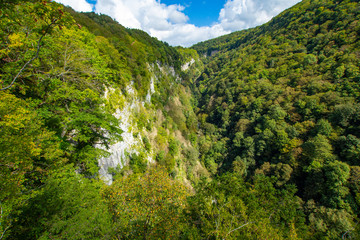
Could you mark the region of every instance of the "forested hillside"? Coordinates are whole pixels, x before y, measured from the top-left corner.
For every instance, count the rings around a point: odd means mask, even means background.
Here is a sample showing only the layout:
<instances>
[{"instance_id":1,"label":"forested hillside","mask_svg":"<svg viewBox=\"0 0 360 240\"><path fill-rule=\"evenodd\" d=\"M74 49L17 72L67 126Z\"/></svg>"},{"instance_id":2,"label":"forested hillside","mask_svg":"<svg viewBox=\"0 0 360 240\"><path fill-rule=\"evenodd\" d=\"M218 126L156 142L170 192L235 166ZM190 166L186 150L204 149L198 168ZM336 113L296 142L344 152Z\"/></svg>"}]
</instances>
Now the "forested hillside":
<instances>
[{"instance_id":1,"label":"forested hillside","mask_svg":"<svg viewBox=\"0 0 360 240\"><path fill-rule=\"evenodd\" d=\"M274 18L267 24L200 43L190 48L172 47L139 30L125 28L109 17L92 13L79 13L54 2L45 0L0 1L0 239L295 239L359 239L360 195L360 4L356 1L305 0Z\"/></svg>"},{"instance_id":2,"label":"forested hillside","mask_svg":"<svg viewBox=\"0 0 360 240\"><path fill-rule=\"evenodd\" d=\"M139 194L146 190L142 184L143 179L157 178L159 186L153 186L163 191L165 187L177 194L184 192L179 188L171 189L179 182L187 186L187 192L202 177L208 178L209 174L199 162L196 138L197 122L190 89L185 83L202 65L195 50L173 48L139 30L126 29L107 16L90 13L77 13L54 2L48 1L1 1L0 36L1 40L0 61L1 84L0 97L0 204L1 209L0 237L6 239L112 239L125 231L127 236L134 234L128 224L123 225L124 218L115 219L119 212L113 212L112 192L123 191L117 181L129 181L139 187L135 189L125 189ZM135 212L128 216L128 220L146 221L149 212L139 210L137 205L128 205ZM164 215L164 220L157 223L158 217L145 225L146 230L155 225L169 223ZM165 192L162 197L170 199L171 192ZM157 171L147 172L156 165L160 167ZM176 206L177 212L184 208L182 204ZM184 199L186 195L179 195L179 201ZM110 189L105 185L114 182ZM182 65L187 65L186 69L181 70ZM134 201L126 198L129 203Z\"/></svg>"},{"instance_id":3,"label":"forested hillside","mask_svg":"<svg viewBox=\"0 0 360 240\"><path fill-rule=\"evenodd\" d=\"M242 176L247 181L252 182L254 177L261 175L272 177L277 189L285 189L296 185L297 191L296 195L301 198L301 208L313 239L337 239L349 237L347 231L354 228L358 221L359 211L359 194L360 134L359 130L360 30L360 6L358 1L310 1L305 0L281 14L263 26L235 33L202 43L197 44L193 48L206 58L205 70L196 82L199 111L198 115L204 135L199 139L200 157L205 166L214 174L222 174L229 171Z\"/></svg>"}]
</instances>

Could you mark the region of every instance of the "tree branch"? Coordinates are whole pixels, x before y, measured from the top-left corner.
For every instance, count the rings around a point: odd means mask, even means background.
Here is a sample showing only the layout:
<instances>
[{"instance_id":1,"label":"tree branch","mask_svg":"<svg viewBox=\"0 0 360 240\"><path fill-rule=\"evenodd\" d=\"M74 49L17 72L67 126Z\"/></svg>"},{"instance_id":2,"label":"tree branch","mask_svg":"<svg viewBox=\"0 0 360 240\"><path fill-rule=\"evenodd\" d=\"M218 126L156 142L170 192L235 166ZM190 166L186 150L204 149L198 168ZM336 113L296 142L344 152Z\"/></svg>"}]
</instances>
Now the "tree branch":
<instances>
[{"instance_id":1,"label":"tree branch","mask_svg":"<svg viewBox=\"0 0 360 240\"><path fill-rule=\"evenodd\" d=\"M1 222L3 218L3 210L1 200L0 203L0 224L1 226ZM2 239L8 229L10 228L11 224L10 222L10 225L9 225L6 227L1 235L0 240Z\"/></svg>"},{"instance_id":2,"label":"tree branch","mask_svg":"<svg viewBox=\"0 0 360 240\"><path fill-rule=\"evenodd\" d=\"M1 240L8 229L9 229L10 225L6 227L1 236L0 239Z\"/></svg>"},{"instance_id":3,"label":"tree branch","mask_svg":"<svg viewBox=\"0 0 360 240\"><path fill-rule=\"evenodd\" d=\"M348 230L342 235L342 239L346 239L346 235L350 233L349 232L353 231L354 229L355 231L355 228L358 224L360 222L357 222L353 228Z\"/></svg>"},{"instance_id":4,"label":"tree branch","mask_svg":"<svg viewBox=\"0 0 360 240\"><path fill-rule=\"evenodd\" d=\"M41 49L41 44L42 40L46 35L48 33L52 26L53 25L57 22L57 19L54 19L47 27L45 31L41 36L38 41L37 44L37 50L35 54L30 60L26 62L17 74L9 85L5 87L0 89L0 91L2 91L11 88L16 81L27 66L37 58L38 58L40 49Z\"/></svg>"},{"instance_id":5,"label":"tree branch","mask_svg":"<svg viewBox=\"0 0 360 240\"><path fill-rule=\"evenodd\" d=\"M254 223L252 222L248 222L244 224L239 227L232 230L227 233L223 240L225 240L228 235L237 230L241 228L246 226L247 225L251 223Z\"/></svg>"},{"instance_id":6,"label":"tree branch","mask_svg":"<svg viewBox=\"0 0 360 240\"><path fill-rule=\"evenodd\" d=\"M0 239L1 240L6 232L10 227L10 225L6 227L1 236Z\"/></svg>"}]
</instances>

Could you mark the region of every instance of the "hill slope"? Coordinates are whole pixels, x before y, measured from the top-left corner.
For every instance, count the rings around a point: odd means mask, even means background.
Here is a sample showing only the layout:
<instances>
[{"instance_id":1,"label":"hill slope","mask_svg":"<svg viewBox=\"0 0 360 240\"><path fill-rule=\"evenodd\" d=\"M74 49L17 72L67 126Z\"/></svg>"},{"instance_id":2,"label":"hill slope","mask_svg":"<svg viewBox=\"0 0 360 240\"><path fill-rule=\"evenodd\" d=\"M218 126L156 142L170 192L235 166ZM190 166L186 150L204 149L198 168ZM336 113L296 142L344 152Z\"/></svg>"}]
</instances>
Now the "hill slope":
<instances>
[{"instance_id":1,"label":"hill slope","mask_svg":"<svg viewBox=\"0 0 360 240\"><path fill-rule=\"evenodd\" d=\"M317 237L327 236L338 237L341 231L345 232L347 221L359 215L358 200L358 188L360 128L359 124L360 36L360 6L358 1L311 1L306 0L285 11L263 26L235 33L197 44L193 48L206 58L205 70L196 82L199 109L198 116L204 134L200 140L201 160L212 173L234 171L248 179L259 174L277 177L276 185L281 188L289 184L295 184L298 188L298 194L303 200L309 226L318 233ZM336 226L337 230L330 231L331 226ZM346 221L339 221L342 215Z\"/></svg>"},{"instance_id":2,"label":"hill slope","mask_svg":"<svg viewBox=\"0 0 360 240\"><path fill-rule=\"evenodd\" d=\"M77 13L53 1L13 1L1 3L0 34L1 41L0 60L1 85L0 96L0 193L1 216L0 235L12 239L28 239L49 238L56 236L67 239L85 238L90 239L104 237L117 228L115 222L109 226L111 215L100 192L107 187L104 182L109 184L114 180L130 175L139 176L148 174L148 170L157 165L164 169L158 170L167 183L179 181L190 189L202 177L208 178L209 174L197 159L198 153L196 142L197 119L193 111L192 95L185 83L194 70L195 65L201 66L196 51L188 49L176 49L138 30L126 29L107 16L90 13ZM187 65L186 69L181 70L182 65Z\"/></svg>"},{"instance_id":3,"label":"hill slope","mask_svg":"<svg viewBox=\"0 0 360 240\"><path fill-rule=\"evenodd\" d=\"M107 16L90 13L78 13L52 1L34 0L23 1L15 0L0 3L0 209L0 238L9 239L293 239L355 239L359 237L360 137L359 119L360 41L359 1L305 0L282 13L263 26L234 33L195 45L192 49L173 48L141 31L125 28Z\"/></svg>"}]
</instances>

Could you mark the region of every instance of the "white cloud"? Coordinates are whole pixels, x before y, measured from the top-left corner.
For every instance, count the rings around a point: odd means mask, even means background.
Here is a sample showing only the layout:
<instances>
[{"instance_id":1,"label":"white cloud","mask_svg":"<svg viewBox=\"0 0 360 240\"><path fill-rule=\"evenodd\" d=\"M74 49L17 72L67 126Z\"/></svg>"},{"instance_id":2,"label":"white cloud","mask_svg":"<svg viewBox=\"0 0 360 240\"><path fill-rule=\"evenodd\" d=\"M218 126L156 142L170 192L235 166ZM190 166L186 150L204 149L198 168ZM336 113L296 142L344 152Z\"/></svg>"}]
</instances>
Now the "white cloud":
<instances>
[{"instance_id":1,"label":"white cloud","mask_svg":"<svg viewBox=\"0 0 360 240\"><path fill-rule=\"evenodd\" d=\"M56 2L64 4L65 6L69 6L73 8L75 10L81 12L79 11L86 12L91 12L93 8L94 7L90 4L85 1L87 0L55 0Z\"/></svg>"},{"instance_id":2,"label":"white cloud","mask_svg":"<svg viewBox=\"0 0 360 240\"><path fill-rule=\"evenodd\" d=\"M96 12L106 14L110 16L126 27L141 29L153 36L172 45L190 46L200 41L202 41L232 32L263 24L282 11L300 1L301 0L228 0L219 13L218 22L206 27L198 27L192 24L188 23L189 18L183 12L185 7L177 4L169 5L162 4L159 0L98 0L95 6ZM92 6L84 0L56 0L56 1L69 5L78 11L91 11Z\"/></svg>"},{"instance_id":3,"label":"white cloud","mask_svg":"<svg viewBox=\"0 0 360 240\"><path fill-rule=\"evenodd\" d=\"M184 7L179 5L170 5L168 6L159 2L155 0L98 0L96 7L96 12L100 13L104 13L110 15L123 25L127 27L133 28L137 28L142 29L146 31L155 30L162 30L164 31L170 29L172 25L180 24L184 24L188 21L188 17L183 13Z\"/></svg>"},{"instance_id":4,"label":"white cloud","mask_svg":"<svg viewBox=\"0 0 360 240\"><path fill-rule=\"evenodd\" d=\"M155 36L159 39L167 42L172 45L190 46L198 42L206 40L230 33L230 31L224 31L220 25L216 25L209 27L198 27L192 24L180 24L175 26L174 24L173 29L169 29L166 31L162 31L150 30L149 35Z\"/></svg>"},{"instance_id":5,"label":"white cloud","mask_svg":"<svg viewBox=\"0 0 360 240\"><path fill-rule=\"evenodd\" d=\"M285 9L290 7L301 1L299 0L228 0L220 12L219 17L220 24L225 30L234 31L248 28L260 25L270 20L275 16Z\"/></svg>"},{"instance_id":6,"label":"white cloud","mask_svg":"<svg viewBox=\"0 0 360 240\"><path fill-rule=\"evenodd\" d=\"M230 31L225 31L218 25L203 27L199 27L188 23L189 18L182 12L186 7L177 4L171 5L162 4L159 0L98 0L96 6L96 12L109 15L117 20L118 22L126 27L141 29L156 37L161 40L165 41L172 45L190 46L194 43L216 37L225 34L230 33Z\"/></svg>"}]
</instances>

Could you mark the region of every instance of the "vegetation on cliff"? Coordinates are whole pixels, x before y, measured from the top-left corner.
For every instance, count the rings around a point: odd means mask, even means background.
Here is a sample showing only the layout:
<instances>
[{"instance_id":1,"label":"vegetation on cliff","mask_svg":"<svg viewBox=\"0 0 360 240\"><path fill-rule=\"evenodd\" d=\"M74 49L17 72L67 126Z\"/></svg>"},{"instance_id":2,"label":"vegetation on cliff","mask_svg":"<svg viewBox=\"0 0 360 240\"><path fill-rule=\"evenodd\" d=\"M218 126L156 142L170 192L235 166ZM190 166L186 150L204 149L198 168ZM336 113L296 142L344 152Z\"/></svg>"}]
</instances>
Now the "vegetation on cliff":
<instances>
[{"instance_id":1,"label":"vegetation on cliff","mask_svg":"<svg viewBox=\"0 0 360 240\"><path fill-rule=\"evenodd\" d=\"M198 44L189 49L169 46L139 30L125 28L107 16L90 13L78 13L55 2L42 0L13 1L0 2L0 239L349 239L359 238L360 114L360 5L358 1L306 0L289 9L262 26L234 33ZM131 117L126 130L139 144L126 156L124 168L108 169L114 181L109 187L103 182L99 173L99 159L109 157L109 147L123 139L122 117L117 115L125 109Z\"/></svg>"}]
</instances>

